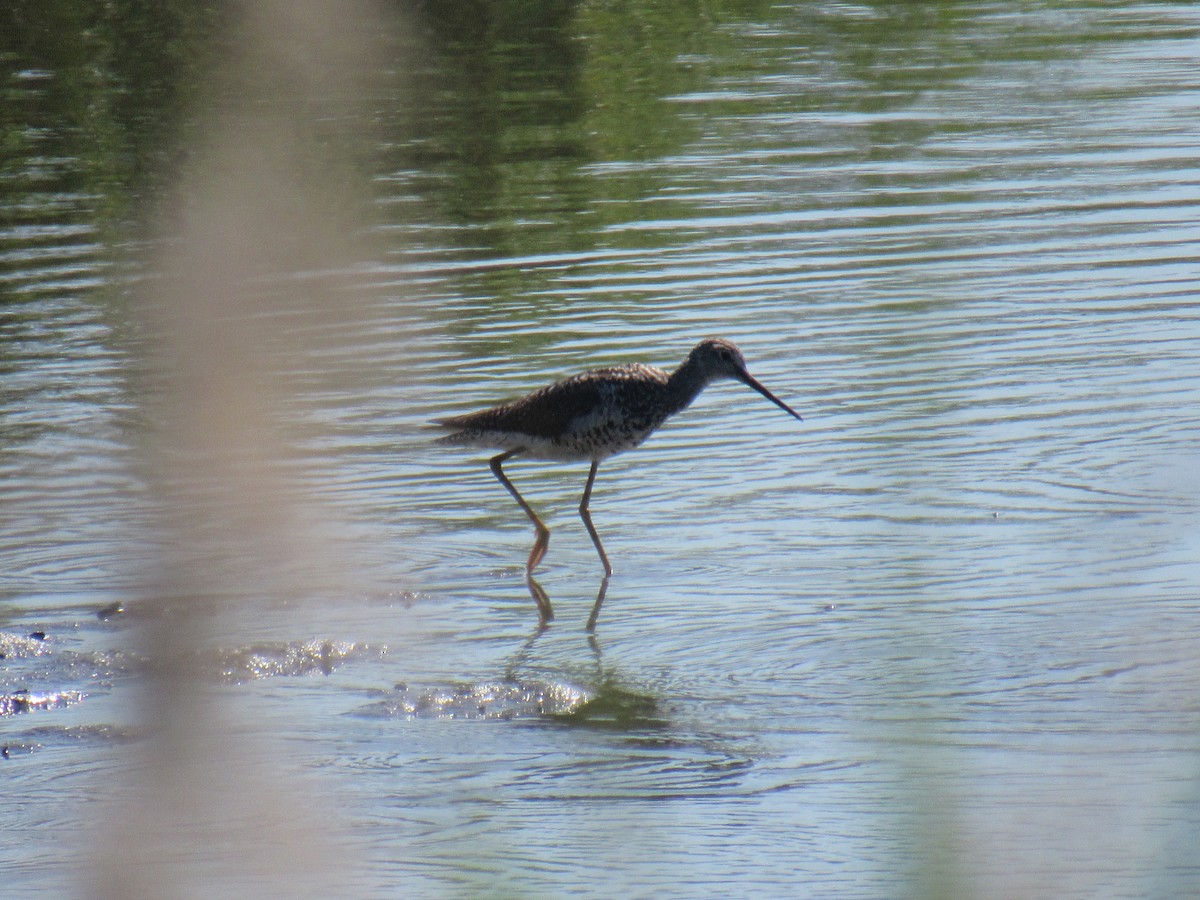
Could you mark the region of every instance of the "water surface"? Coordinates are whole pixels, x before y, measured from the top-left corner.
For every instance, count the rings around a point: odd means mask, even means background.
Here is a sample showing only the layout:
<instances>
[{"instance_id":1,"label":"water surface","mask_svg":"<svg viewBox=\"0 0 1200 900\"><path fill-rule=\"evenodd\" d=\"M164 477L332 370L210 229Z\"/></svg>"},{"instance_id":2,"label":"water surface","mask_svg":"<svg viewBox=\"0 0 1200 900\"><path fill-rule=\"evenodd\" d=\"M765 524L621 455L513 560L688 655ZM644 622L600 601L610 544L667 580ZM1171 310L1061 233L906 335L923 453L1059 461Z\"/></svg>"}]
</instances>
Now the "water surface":
<instances>
[{"instance_id":1,"label":"water surface","mask_svg":"<svg viewBox=\"0 0 1200 900\"><path fill-rule=\"evenodd\" d=\"M244 575L220 579L216 599L157 595L159 503L143 455L155 414L134 298L147 281L141 216L171 181L129 161L170 156L154 111L186 107L165 75L117 70L93 85L86 62L10 50L0 258L0 465L6 498L0 528L0 737L9 771L0 870L19 895L75 886L97 826L85 801L111 803L150 723L139 681L156 628L208 608L193 662L206 703L229 714L202 746L238 782L234 734L256 734L295 820L330 832L345 895L727 896L730 886L767 895L1181 896L1197 890L1197 654L1200 361L1197 14L1190 4L749 5L717 3L702 21L668 3L646 14L583 5L524 28L497 13L490 30L424 14L396 41L411 64L374 82L367 257L342 271L300 270L288 290L332 306L272 308L268 334L317 333L313 353L275 360L292 478L314 516L332 524L347 581L313 583ZM640 449L601 465L591 509L615 568L594 635L583 630L603 573L575 511L587 466L512 461L508 472L554 530L540 578L558 617L542 632L522 575L533 532L477 453L432 446L427 420L508 399L582 368L635 360L673 367L701 336L734 339L758 378L805 417L802 425L737 383L718 383ZM79 96L108 98L109 113L80 113ZM161 50L200 66L187 42Z\"/></svg>"}]
</instances>

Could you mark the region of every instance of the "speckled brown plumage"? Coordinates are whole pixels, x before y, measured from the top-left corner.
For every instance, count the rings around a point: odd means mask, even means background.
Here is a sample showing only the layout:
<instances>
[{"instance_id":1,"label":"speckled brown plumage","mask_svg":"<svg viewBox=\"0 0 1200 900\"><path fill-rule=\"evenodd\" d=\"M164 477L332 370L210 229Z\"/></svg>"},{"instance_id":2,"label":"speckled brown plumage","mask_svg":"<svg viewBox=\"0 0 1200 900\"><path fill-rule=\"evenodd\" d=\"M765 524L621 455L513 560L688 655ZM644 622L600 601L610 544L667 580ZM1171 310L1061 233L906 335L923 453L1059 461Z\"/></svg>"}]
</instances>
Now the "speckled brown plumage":
<instances>
[{"instance_id":1,"label":"speckled brown plumage","mask_svg":"<svg viewBox=\"0 0 1200 900\"><path fill-rule=\"evenodd\" d=\"M671 390L670 376L665 371L645 365L633 364L592 370L549 385L521 399L467 415L441 419L437 424L454 430L441 442L508 449L523 447L526 454L541 458L574 459L599 459L637 446L668 417L688 402Z\"/></svg>"}]
</instances>

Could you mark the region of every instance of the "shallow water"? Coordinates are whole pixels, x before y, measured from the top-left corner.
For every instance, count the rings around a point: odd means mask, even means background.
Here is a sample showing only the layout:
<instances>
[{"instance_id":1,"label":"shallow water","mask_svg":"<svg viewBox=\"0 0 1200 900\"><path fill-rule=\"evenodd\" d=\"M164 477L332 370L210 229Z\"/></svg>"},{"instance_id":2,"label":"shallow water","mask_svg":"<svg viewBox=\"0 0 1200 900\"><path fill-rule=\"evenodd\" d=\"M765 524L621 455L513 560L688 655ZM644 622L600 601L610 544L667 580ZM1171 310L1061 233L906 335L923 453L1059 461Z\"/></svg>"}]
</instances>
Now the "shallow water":
<instances>
[{"instance_id":1,"label":"shallow water","mask_svg":"<svg viewBox=\"0 0 1200 900\"><path fill-rule=\"evenodd\" d=\"M306 270L293 278L297 296L325 290L338 312L315 318L301 305L271 311L282 330L320 332L315 351L280 364L293 485L332 529L346 584L259 577L219 578L212 599L155 594L157 500L144 467L144 349L128 303L140 246L110 220L104 192L128 185L117 161L83 157L55 92L73 76L11 53L9 134L25 135L5 169L0 322L0 470L6 497L0 531L0 736L8 772L0 877L18 896L79 885L75 869L153 723L140 682L158 631L205 609L189 666L215 719L203 751L234 776L262 752L299 822L331 835L343 895L727 896L730 885L768 895L1182 896L1197 890L1198 644L1193 625L1200 601L1200 309L1194 297L1200 248L1196 57L1200 20L1191 4L1047 4L1014 13L1007 4L734 6L696 24L665 3L635 29L605 6L486 40L430 20L401 48L420 59L402 93L380 92L370 259L345 274ZM739 384L717 383L641 448L601 465L591 509L615 568L593 635L584 631L603 573L575 509L588 467L513 460L507 470L554 531L539 578L557 613L543 632L522 574L533 531L477 453L433 446L427 420L507 399L582 368L632 360L672 366L708 334L736 340L756 377L805 417L800 424ZM234 752L240 734L258 735L247 761Z\"/></svg>"}]
</instances>

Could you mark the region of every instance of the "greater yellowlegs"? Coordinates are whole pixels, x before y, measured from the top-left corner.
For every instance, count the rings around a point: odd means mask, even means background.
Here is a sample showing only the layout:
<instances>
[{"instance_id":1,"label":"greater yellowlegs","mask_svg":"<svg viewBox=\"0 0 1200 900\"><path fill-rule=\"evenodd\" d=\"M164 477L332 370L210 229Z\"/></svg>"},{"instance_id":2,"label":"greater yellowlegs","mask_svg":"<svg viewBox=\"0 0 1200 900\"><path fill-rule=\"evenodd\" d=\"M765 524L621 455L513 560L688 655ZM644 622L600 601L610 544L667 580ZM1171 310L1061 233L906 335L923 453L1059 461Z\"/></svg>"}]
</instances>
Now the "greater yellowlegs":
<instances>
[{"instance_id":1,"label":"greater yellowlegs","mask_svg":"<svg viewBox=\"0 0 1200 900\"><path fill-rule=\"evenodd\" d=\"M733 343L722 339L707 339L697 344L674 373L643 364L628 364L591 370L554 383L520 399L474 413L440 419L435 424L453 431L439 442L503 450L490 460L490 468L535 526L536 538L525 569L529 578L547 550L550 531L504 473L502 463L517 455L549 460L590 460L591 467L578 510L598 553L607 578L613 571L589 512L589 503L600 460L638 446L669 417L687 407L712 380L729 377L748 385L798 420L802 417L749 374L742 353ZM548 618L548 601L543 607L544 592L535 593L544 618Z\"/></svg>"}]
</instances>

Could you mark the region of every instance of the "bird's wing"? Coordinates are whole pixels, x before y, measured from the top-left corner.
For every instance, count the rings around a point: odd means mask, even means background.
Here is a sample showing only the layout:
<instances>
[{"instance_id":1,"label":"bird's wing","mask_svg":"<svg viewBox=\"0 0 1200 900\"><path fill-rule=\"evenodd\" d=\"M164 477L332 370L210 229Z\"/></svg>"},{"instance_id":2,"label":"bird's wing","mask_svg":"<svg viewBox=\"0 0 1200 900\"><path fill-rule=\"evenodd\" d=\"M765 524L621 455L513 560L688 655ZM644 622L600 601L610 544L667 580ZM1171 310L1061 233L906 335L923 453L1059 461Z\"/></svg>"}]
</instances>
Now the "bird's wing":
<instances>
[{"instance_id":1,"label":"bird's wing","mask_svg":"<svg viewBox=\"0 0 1200 900\"><path fill-rule=\"evenodd\" d=\"M445 428L466 430L495 431L526 434L533 437L552 438L560 436L568 430L572 422L593 412L602 401L601 387L594 381L583 375L552 384L520 399L474 413L437 420L436 424Z\"/></svg>"}]
</instances>

